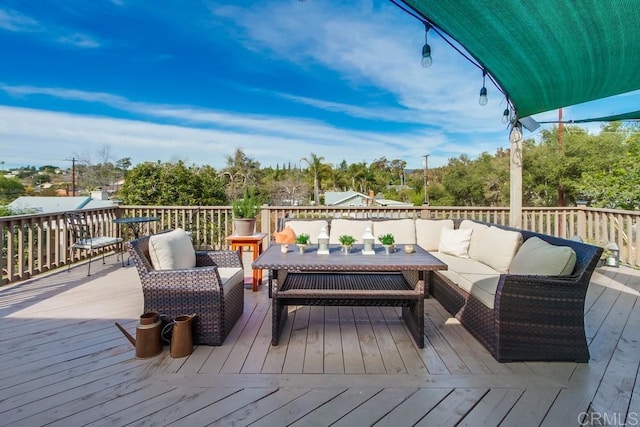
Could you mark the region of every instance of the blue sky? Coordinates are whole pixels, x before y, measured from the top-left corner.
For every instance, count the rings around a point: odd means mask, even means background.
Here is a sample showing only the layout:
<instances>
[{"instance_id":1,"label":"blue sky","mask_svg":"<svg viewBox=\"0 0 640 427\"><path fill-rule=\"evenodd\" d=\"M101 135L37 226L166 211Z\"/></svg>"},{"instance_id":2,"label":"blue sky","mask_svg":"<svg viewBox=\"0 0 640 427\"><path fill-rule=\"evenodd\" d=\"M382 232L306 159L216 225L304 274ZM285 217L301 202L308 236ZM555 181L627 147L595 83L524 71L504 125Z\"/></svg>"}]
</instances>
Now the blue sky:
<instances>
[{"instance_id":1,"label":"blue sky","mask_svg":"<svg viewBox=\"0 0 640 427\"><path fill-rule=\"evenodd\" d=\"M129 156L133 162L183 160L188 164L207 164L220 169L237 147L265 166L297 162L311 153L324 157L326 162L370 162L381 157L406 160L408 168L421 168L424 154L429 154L429 166L444 166L449 158L508 148L508 131L500 119L506 103L497 90L489 85L489 104L483 107L477 103L482 74L430 32L434 63L428 70L420 66L420 55L425 33L422 24L386 0L365 1L291 0L222 2L194 0L3 0L0 4L0 156L5 168L26 165L71 165L65 160L76 156L98 162L106 147L112 161ZM611 114L638 100L638 93L564 110L564 118L581 118ZM534 116L541 121L557 118L555 111ZM524 136L539 136L540 130Z\"/></svg>"}]
</instances>

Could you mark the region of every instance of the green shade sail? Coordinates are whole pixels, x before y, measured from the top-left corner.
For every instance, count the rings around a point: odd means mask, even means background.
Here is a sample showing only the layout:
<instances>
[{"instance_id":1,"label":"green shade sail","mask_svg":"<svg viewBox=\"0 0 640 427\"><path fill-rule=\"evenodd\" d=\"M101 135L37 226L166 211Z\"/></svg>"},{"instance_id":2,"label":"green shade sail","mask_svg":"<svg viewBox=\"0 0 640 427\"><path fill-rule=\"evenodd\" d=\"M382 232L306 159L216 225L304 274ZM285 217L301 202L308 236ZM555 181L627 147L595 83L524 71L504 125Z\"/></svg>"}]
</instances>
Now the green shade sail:
<instances>
[{"instance_id":1,"label":"green shade sail","mask_svg":"<svg viewBox=\"0 0 640 427\"><path fill-rule=\"evenodd\" d=\"M624 93L640 89L640 0L403 0L405 4L459 43L490 73L505 92L521 117Z\"/></svg>"}]
</instances>

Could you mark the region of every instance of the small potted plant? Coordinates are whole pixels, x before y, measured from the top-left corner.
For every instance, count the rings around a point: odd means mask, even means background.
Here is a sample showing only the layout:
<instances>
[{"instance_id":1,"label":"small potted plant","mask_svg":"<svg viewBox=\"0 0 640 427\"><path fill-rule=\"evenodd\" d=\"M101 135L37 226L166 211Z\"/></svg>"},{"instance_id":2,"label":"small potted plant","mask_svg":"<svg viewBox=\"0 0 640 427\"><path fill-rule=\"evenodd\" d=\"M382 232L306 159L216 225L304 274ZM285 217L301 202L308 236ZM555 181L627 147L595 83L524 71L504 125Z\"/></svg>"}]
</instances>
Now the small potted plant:
<instances>
[{"instance_id":1,"label":"small potted plant","mask_svg":"<svg viewBox=\"0 0 640 427\"><path fill-rule=\"evenodd\" d=\"M385 253L390 254L388 253L392 253L394 248L395 238L392 233L389 233L378 236L378 240L379 240L385 249Z\"/></svg>"},{"instance_id":2,"label":"small potted plant","mask_svg":"<svg viewBox=\"0 0 640 427\"><path fill-rule=\"evenodd\" d=\"M255 229L256 217L260 209L260 204L256 197L245 188L243 194L243 199L237 199L232 201L232 208L234 224L234 234L240 236L252 235Z\"/></svg>"},{"instance_id":3,"label":"small potted plant","mask_svg":"<svg viewBox=\"0 0 640 427\"><path fill-rule=\"evenodd\" d=\"M305 252L307 245L309 245L310 241L310 235L306 233L302 233L296 236L296 243L298 247L301 254Z\"/></svg>"},{"instance_id":4,"label":"small potted plant","mask_svg":"<svg viewBox=\"0 0 640 427\"><path fill-rule=\"evenodd\" d=\"M351 248L354 243L355 243L355 239L353 236L349 235L339 235L338 239L342 246L342 251L347 254L351 252Z\"/></svg>"}]
</instances>

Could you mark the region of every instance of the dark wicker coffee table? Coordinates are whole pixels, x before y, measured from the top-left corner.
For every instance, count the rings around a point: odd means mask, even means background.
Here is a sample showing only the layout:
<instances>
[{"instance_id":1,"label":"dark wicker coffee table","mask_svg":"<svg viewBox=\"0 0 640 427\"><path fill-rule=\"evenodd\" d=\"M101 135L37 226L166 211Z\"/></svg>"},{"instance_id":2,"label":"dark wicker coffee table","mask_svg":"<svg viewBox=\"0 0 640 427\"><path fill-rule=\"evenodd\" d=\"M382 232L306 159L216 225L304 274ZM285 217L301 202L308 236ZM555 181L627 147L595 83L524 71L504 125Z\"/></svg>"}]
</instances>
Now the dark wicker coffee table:
<instances>
[{"instance_id":1,"label":"dark wicker coffee table","mask_svg":"<svg viewBox=\"0 0 640 427\"><path fill-rule=\"evenodd\" d=\"M272 345L278 345L280 334L288 313L287 305L374 306L401 306L404 320L419 347L424 348L424 318L425 272L436 270L446 270L447 266L428 252L415 245L415 252L410 254L404 252L402 244L393 254L385 254L383 248L376 248L376 255L362 255L362 246L356 245L350 254L341 253L339 246L330 246L330 254L317 254L317 248L307 249L306 253L300 254L295 246L291 245L287 253L282 253L279 245L273 244L251 264L254 269L268 269L274 272L270 287L272 302Z\"/></svg>"}]
</instances>

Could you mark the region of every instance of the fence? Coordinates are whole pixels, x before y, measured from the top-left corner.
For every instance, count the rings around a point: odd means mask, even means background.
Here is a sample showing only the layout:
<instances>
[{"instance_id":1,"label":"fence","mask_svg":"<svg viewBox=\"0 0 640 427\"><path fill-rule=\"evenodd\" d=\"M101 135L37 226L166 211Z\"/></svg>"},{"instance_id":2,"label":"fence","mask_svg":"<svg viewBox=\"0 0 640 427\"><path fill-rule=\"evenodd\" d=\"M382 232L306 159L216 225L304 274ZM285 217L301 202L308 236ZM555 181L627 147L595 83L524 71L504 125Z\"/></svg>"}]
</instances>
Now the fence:
<instances>
[{"instance_id":1,"label":"fence","mask_svg":"<svg viewBox=\"0 0 640 427\"><path fill-rule=\"evenodd\" d=\"M86 257L85 253L72 253L69 259L70 233L64 221L64 212L57 213L23 215L0 218L2 284L22 280ZM638 235L640 212L600 209L581 206L562 208L523 208L522 228L532 231L567 238L578 236L586 242L602 246L610 242L615 243L620 249L621 262L634 267L640 267L640 239ZM111 208L86 210L95 234L122 236L126 241L132 237L127 230L112 222L117 217L158 216L158 221L149 223L146 232L153 233L179 227L191 232L195 247L199 249L219 249L228 247L225 239L232 231L232 214L230 206L120 206ZM494 207L381 207L377 206L357 207L278 207L264 206L258 219L257 229L266 233L269 240L282 218L370 218L374 219L417 218L443 219L448 218L464 218L505 225L509 225L509 208Z\"/></svg>"}]
</instances>

